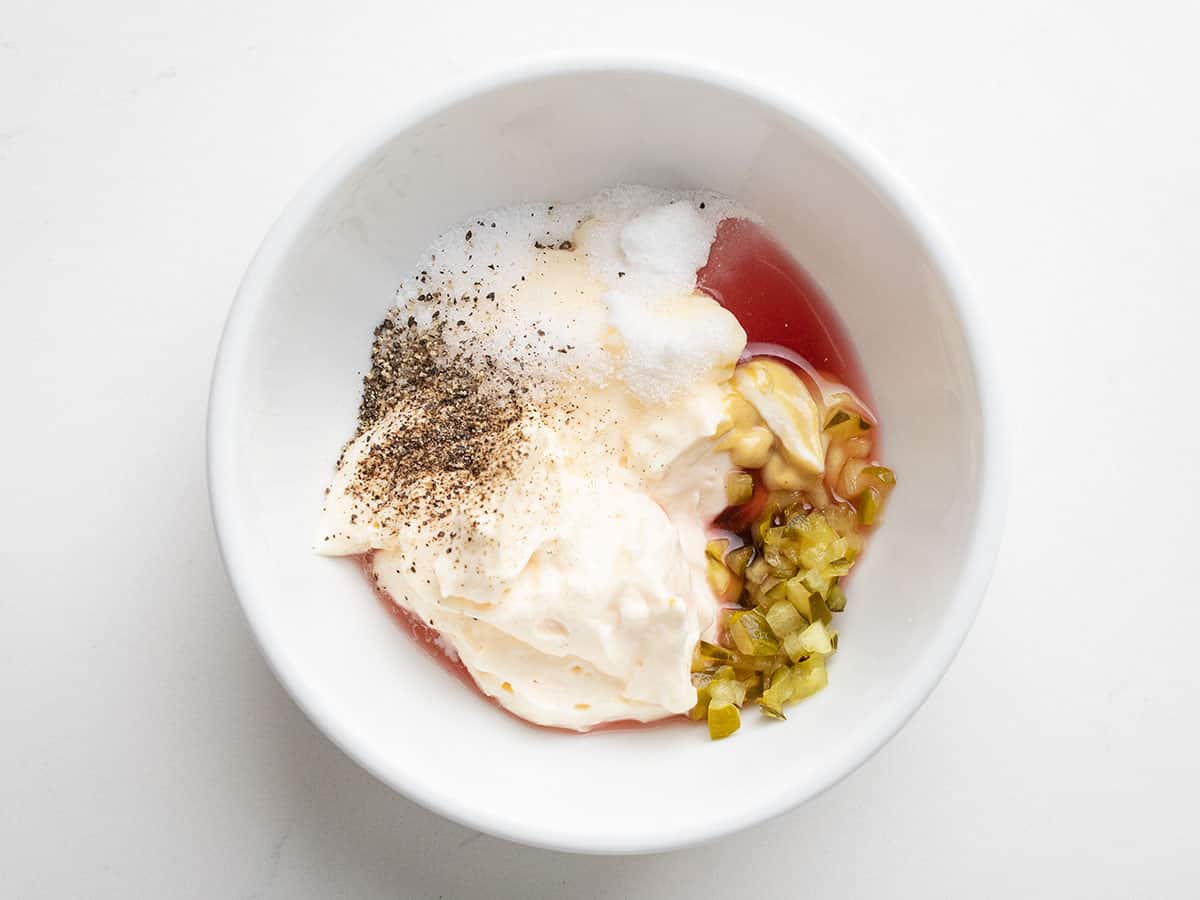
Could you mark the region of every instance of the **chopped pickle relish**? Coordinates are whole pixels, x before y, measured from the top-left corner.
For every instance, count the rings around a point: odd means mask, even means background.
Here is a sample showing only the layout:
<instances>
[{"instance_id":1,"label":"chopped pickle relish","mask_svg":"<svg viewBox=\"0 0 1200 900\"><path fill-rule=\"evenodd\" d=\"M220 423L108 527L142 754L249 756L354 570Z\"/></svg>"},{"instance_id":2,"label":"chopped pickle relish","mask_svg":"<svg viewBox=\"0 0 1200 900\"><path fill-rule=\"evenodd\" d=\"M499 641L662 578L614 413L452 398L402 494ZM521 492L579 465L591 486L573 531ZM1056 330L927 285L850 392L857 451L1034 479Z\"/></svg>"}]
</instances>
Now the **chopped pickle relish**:
<instances>
[{"instance_id":1,"label":"chopped pickle relish","mask_svg":"<svg viewBox=\"0 0 1200 900\"><path fill-rule=\"evenodd\" d=\"M731 535L710 541L706 549L708 582L721 604L717 644L700 640L693 655L692 678L698 701L689 713L691 720L707 722L711 739L725 738L740 728L742 707L753 701L768 718L786 719L784 707L819 692L827 683L826 661L839 646L833 616L846 608L847 598L842 583L863 551L867 529L878 522L885 500L897 481L891 470L872 461L874 430L864 411L849 404L823 410L799 376L779 361L755 359L740 365L718 444L740 468L726 479L727 511L718 521Z\"/></svg>"}]
</instances>

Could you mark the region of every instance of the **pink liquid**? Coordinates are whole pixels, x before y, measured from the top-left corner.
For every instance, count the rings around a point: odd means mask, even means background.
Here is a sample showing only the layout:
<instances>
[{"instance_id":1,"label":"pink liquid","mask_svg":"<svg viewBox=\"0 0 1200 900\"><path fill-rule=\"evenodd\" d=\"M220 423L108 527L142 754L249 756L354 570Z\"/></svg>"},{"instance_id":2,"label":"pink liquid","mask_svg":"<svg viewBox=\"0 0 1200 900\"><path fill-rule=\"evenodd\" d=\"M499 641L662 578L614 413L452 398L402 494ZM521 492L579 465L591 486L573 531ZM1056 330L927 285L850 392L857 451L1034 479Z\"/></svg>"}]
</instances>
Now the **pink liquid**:
<instances>
[{"instance_id":1,"label":"pink liquid","mask_svg":"<svg viewBox=\"0 0 1200 900\"><path fill-rule=\"evenodd\" d=\"M858 358L842 324L822 292L794 259L767 235L763 227L744 219L725 219L720 225L706 265L697 273L698 286L734 314L746 332L749 343L776 344L799 355L828 378L844 384L868 401L867 387Z\"/></svg>"}]
</instances>

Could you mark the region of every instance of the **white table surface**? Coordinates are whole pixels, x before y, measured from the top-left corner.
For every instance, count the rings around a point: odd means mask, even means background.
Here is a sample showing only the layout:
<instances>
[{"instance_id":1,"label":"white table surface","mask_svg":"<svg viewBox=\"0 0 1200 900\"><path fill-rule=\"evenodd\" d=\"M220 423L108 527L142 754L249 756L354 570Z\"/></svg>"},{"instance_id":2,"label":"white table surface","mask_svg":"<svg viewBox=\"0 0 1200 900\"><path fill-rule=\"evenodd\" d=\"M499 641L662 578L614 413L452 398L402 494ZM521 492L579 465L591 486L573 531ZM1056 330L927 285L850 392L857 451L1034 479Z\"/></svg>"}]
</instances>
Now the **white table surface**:
<instances>
[{"instance_id":1,"label":"white table surface","mask_svg":"<svg viewBox=\"0 0 1200 900\"><path fill-rule=\"evenodd\" d=\"M546 5L506 2L27 2L0 1L0 412L4 485L0 535L0 895L7 897L1065 897L1195 897L1200 889L1200 601L1196 587L1200 437L1195 400L1200 319L1200 118L1196 4L1155 2L653 3ZM274 216L312 170L350 135L450 79L535 51L616 47L684 52L751 70L822 106L877 149L945 229L988 315L1005 368L1014 448L1009 528L986 605L950 674L907 728L860 771L801 810L713 846L647 858L586 858L525 849L451 825L387 790L336 750L294 706L260 659L222 569L209 520L204 469L205 400L214 349L238 278Z\"/></svg>"}]
</instances>

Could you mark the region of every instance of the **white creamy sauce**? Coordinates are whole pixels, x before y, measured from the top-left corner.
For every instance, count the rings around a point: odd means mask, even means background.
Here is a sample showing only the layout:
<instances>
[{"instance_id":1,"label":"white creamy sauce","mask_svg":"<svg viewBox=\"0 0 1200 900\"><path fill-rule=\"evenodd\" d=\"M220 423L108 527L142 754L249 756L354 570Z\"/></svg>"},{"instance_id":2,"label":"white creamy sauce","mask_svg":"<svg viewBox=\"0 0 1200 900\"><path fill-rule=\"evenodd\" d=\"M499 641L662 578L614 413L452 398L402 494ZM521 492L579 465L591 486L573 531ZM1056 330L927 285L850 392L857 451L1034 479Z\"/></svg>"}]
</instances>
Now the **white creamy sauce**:
<instances>
[{"instance_id":1,"label":"white creamy sauce","mask_svg":"<svg viewBox=\"0 0 1200 900\"><path fill-rule=\"evenodd\" d=\"M426 299L434 287L449 297L473 290L496 301L472 306L470 315L441 308L459 327L446 330L446 344L481 367L495 358L519 367L533 403L518 424L522 453L508 476L483 490L478 501L450 511L434 525L388 513L354 488L358 463L394 426L385 419L362 432L347 448L326 498L317 550L335 556L375 551L372 562L378 585L403 607L436 629L485 692L519 716L540 724L583 730L615 720L649 721L684 712L696 702L689 667L695 642L713 628L717 606L705 576L706 527L725 506L724 479L731 467L727 455L714 449L713 435L724 414L728 383L747 338L733 315L695 288L696 272L705 262L720 219L745 213L716 195L622 187L573 204L524 206L482 215L442 236L398 294L395 318L429 326L439 306Z\"/></svg>"}]
</instances>

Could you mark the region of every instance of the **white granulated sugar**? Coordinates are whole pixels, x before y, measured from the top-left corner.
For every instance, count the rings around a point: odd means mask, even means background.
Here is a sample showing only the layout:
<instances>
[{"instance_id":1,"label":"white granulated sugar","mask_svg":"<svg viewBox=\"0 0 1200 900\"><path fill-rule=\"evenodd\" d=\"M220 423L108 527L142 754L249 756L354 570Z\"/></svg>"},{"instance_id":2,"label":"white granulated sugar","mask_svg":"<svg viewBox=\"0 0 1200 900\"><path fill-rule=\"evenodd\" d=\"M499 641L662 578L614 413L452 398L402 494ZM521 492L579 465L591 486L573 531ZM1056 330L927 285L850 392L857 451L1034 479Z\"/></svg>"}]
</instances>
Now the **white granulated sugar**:
<instances>
[{"instance_id":1,"label":"white granulated sugar","mask_svg":"<svg viewBox=\"0 0 1200 900\"><path fill-rule=\"evenodd\" d=\"M714 223L708 221L689 203L677 201L665 206L654 207L639 214L629 221L621 231L621 248L629 265L637 272L661 281L664 290L671 292L691 289L697 271L705 264L716 229Z\"/></svg>"},{"instance_id":2,"label":"white granulated sugar","mask_svg":"<svg viewBox=\"0 0 1200 900\"><path fill-rule=\"evenodd\" d=\"M427 327L439 316L447 345L482 361L485 357L552 381L583 380L602 384L613 375L615 351L624 381L642 398L659 402L704 370L714 348L709 345L729 336L682 328L674 301L695 291L696 271L704 266L720 220L749 215L728 199L708 192L663 190L638 186L619 186L577 202L527 204L483 213L441 235L398 291L395 319ZM614 349L607 337L611 327L620 342Z\"/></svg>"},{"instance_id":3,"label":"white granulated sugar","mask_svg":"<svg viewBox=\"0 0 1200 900\"><path fill-rule=\"evenodd\" d=\"M609 296L610 323L623 337L625 349L622 371L623 380L635 394L650 402L667 401L676 390L710 379L716 361L736 359L744 346L745 334L733 314L715 308L715 301L694 295L678 295L672 298L648 301L615 293Z\"/></svg>"},{"instance_id":4,"label":"white granulated sugar","mask_svg":"<svg viewBox=\"0 0 1200 900\"><path fill-rule=\"evenodd\" d=\"M638 211L632 216L615 220L599 219L586 232L584 248L593 269L607 285L619 288L624 295L660 296L687 293L694 289L696 272L705 264L718 222L707 219L695 204L684 201L675 201L665 205L652 206Z\"/></svg>"}]
</instances>

